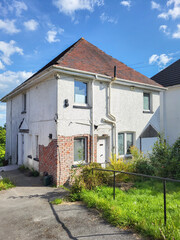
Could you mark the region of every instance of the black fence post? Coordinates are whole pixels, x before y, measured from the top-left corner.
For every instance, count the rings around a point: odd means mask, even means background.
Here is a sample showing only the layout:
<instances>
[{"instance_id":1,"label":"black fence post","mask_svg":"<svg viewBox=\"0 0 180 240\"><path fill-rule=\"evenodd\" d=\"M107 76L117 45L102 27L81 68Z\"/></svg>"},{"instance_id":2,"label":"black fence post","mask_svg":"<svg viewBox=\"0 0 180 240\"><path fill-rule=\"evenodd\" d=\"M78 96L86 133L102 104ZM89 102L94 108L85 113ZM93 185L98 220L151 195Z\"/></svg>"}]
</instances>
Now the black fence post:
<instances>
[{"instance_id":1,"label":"black fence post","mask_svg":"<svg viewBox=\"0 0 180 240\"><path fill-rule=\"evenodd\" d=\"M115 201L115 170L114 172L113 185L113 198Z\"/></svg>"},{"instance_id":2,"label":"black fence post","mask_svg":"<svg viewBox=\"0 0 180 240\"><path fill-rule=\"evenodd\" d=\"M93 167L92 169L92 176L93 174Z\"/></svg>"},{"instance_id":3,"label":"black fence post","mask_svg":"<svg viewBox=\"0 0 180 240\"><path fill-rule=\"evenodd\" d=\"M164 197L164 224L166 227L166 218L167 220L166 211L166 182L164 179L163 183L163 187L164 195L163 193Z\"/></svg>"}]
</instances>

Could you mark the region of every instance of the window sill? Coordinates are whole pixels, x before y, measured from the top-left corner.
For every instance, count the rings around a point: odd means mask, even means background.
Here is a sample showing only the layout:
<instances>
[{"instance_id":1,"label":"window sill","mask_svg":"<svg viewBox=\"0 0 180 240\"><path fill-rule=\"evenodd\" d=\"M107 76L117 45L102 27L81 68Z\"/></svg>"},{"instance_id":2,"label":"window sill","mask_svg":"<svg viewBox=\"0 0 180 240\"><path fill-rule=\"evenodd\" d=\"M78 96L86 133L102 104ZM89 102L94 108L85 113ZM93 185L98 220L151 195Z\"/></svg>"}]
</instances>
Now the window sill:
<instances>
[{"instance_id":1,"label":"window sill","mask_svg":"<svg viewBox=\"0 0 180 240\"><path fill-rule=\"evenodd\" d=\"M155 113L152 111L148 111L144 110L143 113L151 114Z\"/></svg>"},{"instance_id":2,"label":"window sill","mask_svg":"<svg viewBox=\"0 0 180 240\"><path fill-rule=\"evenodd\" d=\"M83 162L84 163L81 162L77 163L79 162L75 162L72 166L72 168L78 168L80 166L85 166L90 164L91 163Z\"/></svg>"},{"instance_id":3,"label":"window sill","mask_svg":"<svg viewBox=\"0 0 180 240\"><path fill-rule=\"evenodd\" d=\"M26 111L22 111L21 114L26 114Z\"/></svg>"},{"instance_id":4,"label":"window sill","mask_svg":"<svg viewBox=\"0 0 180 240\"><path fill-rule=\"evenodd\" d=\"M39 162L39 158L33 158L33 160Z\"/></svg>"},{"instance_id":5,"label":"window sill","mask_svg":"<svg viewBox=\"0 0 180 240\"><path fill-rule=\"evenodd\" d=\"M84 109L91 109L92 107L88 105L73 105L73 108Z\"/></svg>"}]
</instances>

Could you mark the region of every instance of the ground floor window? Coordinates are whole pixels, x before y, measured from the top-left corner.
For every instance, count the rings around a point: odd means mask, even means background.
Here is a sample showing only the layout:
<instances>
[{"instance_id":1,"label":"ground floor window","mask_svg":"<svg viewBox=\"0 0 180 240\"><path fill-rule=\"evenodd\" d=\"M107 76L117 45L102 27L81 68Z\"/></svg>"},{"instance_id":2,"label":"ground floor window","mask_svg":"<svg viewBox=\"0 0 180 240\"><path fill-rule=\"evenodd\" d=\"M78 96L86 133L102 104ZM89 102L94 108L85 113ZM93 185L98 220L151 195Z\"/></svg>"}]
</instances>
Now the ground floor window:
<instances>
[{"instance_id":1,"label":"ground floor window","mask_svg":"<svg viewBox=\"0 0 180 240\"><path fill-rule=\"evenodd\" d=\"M134 142L133 144L134 133L132 132L126 132L122 133L118 133L118 153L119 155L123 155L130 154L130 147L133 146Z\"/></svg>"},{"instance_id":2,"label":"ground floor window","mask_svg":"<svg viewBox=\"0 0 180 240\"><path fill-rule=\"evenodd\" d=\"M86 138L74 138L74 162L79 162L86 161Z\"/></svg>"}]
</instances>

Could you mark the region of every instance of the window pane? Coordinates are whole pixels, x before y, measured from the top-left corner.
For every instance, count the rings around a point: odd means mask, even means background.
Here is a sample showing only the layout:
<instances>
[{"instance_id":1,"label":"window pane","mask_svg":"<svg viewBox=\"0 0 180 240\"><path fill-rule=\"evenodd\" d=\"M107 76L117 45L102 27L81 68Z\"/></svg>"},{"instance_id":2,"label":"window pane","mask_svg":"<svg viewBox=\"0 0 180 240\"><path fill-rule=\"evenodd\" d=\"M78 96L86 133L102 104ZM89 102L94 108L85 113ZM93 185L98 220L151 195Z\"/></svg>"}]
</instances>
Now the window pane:
<instances>
[{"instance_id":1,"label":"window pane","mask_svg":"<svg viewBox=\"0 0 180 240\"><path fill-rule=\"evenodd\" d=\"M85 161L85 139L83 138L77 138L79 139L74 139L74 161Z\"/></svg>"},{"instance_id":2,"label":"window pane","mask_svg":"<svg viewBox=\"0 0 180 240\"><path fill-rule=\"evenodd\" d=\"M75 97L74 95L75 99L75 103L87 103L87 83L84 83L79 81L75 81L75 87L74 92L75 90Z\"/></svg>"},{"instance_id":3,"label":"window pane","mask_svg":"<svg viewBox=\"0 0 180 240\"><path fill-rule=\"evenodd\" d=\"M133 133L127 133L126 137L127 143L127 154L130 154L130 148L133 144Z\"/></svg>"},{"instance_id":4,"label":"window pane","mask_svg":"<svg viewBox=\"0 0 180 240\"><path fill-rule=\"evenodd\" d=\"M118 151L119 155L123 155L124 153L124 133L119 133L118 136Z\"/></svg>"},{"instance_id":5,"label":"window pane","mask_svg":"<svg viewBox=\"0 0 180 240\"><path fill-rule=\"evenodd\" d=\"M144 101L144 110L150 110L150 94L148 93L144 93L143 99Z\"/></svg>"}]
</instances>

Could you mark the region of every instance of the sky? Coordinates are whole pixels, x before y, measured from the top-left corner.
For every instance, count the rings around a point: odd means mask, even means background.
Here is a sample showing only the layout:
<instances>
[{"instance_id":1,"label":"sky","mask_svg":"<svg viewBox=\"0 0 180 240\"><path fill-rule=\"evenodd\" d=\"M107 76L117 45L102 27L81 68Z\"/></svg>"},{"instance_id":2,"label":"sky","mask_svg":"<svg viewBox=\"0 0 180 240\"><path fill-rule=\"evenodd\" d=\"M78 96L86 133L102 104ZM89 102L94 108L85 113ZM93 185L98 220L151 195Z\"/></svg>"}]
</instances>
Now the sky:
<instances>
[{"instance_id":1,"label":"sky","mask_svg":"<svg viewBox=\"0 0 180 240\"><path fill-rule=\"evenodd\" d=\"M110 55L145 75L151 77L180 58L180 0L157 0L153 1L149 0L45 0L0 0L0 99L59 54L68 47L82 37ZM6 121L6 105L0 102L0 126L3 126Z\"/></svg>"}]
</instances>

